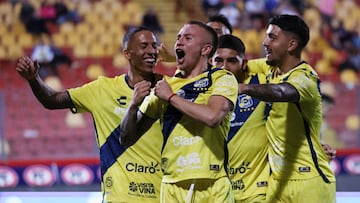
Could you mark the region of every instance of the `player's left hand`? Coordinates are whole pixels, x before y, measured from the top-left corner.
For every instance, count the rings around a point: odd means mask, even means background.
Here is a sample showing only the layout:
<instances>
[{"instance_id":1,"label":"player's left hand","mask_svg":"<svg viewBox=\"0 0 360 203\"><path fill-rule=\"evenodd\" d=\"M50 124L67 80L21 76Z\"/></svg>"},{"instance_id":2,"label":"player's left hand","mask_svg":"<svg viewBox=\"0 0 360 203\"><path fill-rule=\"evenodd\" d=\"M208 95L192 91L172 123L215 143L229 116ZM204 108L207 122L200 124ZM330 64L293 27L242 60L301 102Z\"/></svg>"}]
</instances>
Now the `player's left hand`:
<instances>
[{"instance_id":1,"label":"player's left hand","mask_svg":"<svg viewBox=\"0 0 360 203\"><path fill-rule=\"evenodd\" d=\"M336 150L331 147L327 144L322 144L322 146L326 154L329 159L329 160L333 160L336 156Z\"/></svg>"},{"instance_id":2,"label":"player's left hand","mask_svg":"<svg viewBox=\"0 0 360 203\"><path fill-rule=\"evenodd\" d=\"M155 91L155 95L161 99L166 100L173 94L173 92L171 88L165 79L161 79L163 80L159 80L155 86L154 91Z\"/></svg>"}]
</instances>

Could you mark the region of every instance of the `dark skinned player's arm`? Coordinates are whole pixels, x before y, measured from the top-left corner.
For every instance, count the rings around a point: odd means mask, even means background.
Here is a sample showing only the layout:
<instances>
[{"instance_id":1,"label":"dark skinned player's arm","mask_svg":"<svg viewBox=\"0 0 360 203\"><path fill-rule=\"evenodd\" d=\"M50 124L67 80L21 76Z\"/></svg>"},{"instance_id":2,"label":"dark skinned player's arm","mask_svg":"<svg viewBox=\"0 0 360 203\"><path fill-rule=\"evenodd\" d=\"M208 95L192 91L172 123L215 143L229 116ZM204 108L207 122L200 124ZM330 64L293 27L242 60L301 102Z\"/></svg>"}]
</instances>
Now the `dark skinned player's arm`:
<instances>
[{"instance_id":1,"label":"dark skinned player's arm","mask_svg":"<svg viewBox=\"0 0 360 203\"><path fill-rule=\"evenodd\" d=\"M56 91L50 87L41 79L39 75L36 76L36 77L28 81L32 90L34 94L38 100L45 108L50 109L58 109L73 108L74 106L67 91Z\"/></svg>"},{"instance_id":2,"label":"dark skinned player's arm","mask_svg":"<svg viewBox=\"0 0 360 203\"><path fill-rule=\"evenodd\" d=\"M270 102L292 102L294 103L299 101L300 97L300 96L298 92L295 87L294 88L291 84L284 82L286 83L274 84L239 84L239 93L243 93L251 96L263 101Z\"/></svg>"},{"instance_id":3,"label":"dark skinned player's arm","mask_svg":"<svg viewBox=\"0 0 360 203\"><path fill-rule=\"evenodd\" d=\"M119 140L120 144L126 146L130 146L136 142L152 125L157 119L152 119L143 114L139 111L139 107L142 103L145 97L150 94L151 88L151 82L147 81L141 81L136 83L134 87L134 93L132 97L127 110L121 122L120 127L120 131Z\"/></svg>"},{"instance_id":4,"label":"dark skinned player's arm","mask_svg":"<svg viewBox=\"0 0 360 203\"><path fill-rule=\"evenodd\" d=\"M19 59L17 64L16 69L20 76L27 80L34 94L38 100L45 108L50 109L59 109L70 108L74 107L74 106L67 91L56 91L46 84L41 78L38 73L41 66L36 61L32 61L28 56L24 56Z\"/></svg>"},{"instance_id":5,"label":"dark skinned player's arm","mask_svg":"<svg viewBox=\"0 0 360 203\"><path fill-rule=\"evenodd\" d=\"M134 144L152 125L156 120L148 117L138 110L138 106L130 106L127 111L127 112L122 120L120 127L120 133L119 140L120 144L126 146L130 146Z\"/></svg>"}]
</instances>

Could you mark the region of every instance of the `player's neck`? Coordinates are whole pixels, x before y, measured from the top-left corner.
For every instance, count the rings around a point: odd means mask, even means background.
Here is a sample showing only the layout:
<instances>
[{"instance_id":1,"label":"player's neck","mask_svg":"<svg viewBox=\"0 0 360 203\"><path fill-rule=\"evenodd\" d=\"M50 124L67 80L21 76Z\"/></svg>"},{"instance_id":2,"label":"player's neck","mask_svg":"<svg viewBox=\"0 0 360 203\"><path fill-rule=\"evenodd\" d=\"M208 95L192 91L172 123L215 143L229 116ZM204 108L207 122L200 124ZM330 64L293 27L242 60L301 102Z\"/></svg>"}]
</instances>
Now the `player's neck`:
<instances>
[{"instance_id":1,"label":"player's neck","mask_svg":"<svg viewBox=\"0 0 360 203\"><path fill-rule=\"evenodd\" d=\"M182 77L183 78L193 78L201 74L209 69L209 67L207 61L198 61L200 62L193 67L194 68L190 68L182 70L181 69Z\"/></svg>"},{"instance_id":2,"label":"player's neck","mask_svg":"<svg viewBox=\"0 0 360 203\"><path fill-rule=\"evenodd\" d=\"M133 72L130 71L127 73L128 77L128 82L131 87L134 87L135 84L139 82L144 80L149 81L151 81L153 84L155 81L155 74L151 73L150 73L146 75L142 75L133 73Z\"/></svg>"},{"instance_id":3,"label":"player's neck","mask_svg":"<svg viewBox=\"0 0 360 203\"><path fill-rule=\"evenodd\" d=\"M291 57L287 58L287 60L284 60L282 64L279 67L281 71L281 73L285 73L291 70L299 65L301 61L301 59L296 57Z\"/></svg>"}]
</instances>

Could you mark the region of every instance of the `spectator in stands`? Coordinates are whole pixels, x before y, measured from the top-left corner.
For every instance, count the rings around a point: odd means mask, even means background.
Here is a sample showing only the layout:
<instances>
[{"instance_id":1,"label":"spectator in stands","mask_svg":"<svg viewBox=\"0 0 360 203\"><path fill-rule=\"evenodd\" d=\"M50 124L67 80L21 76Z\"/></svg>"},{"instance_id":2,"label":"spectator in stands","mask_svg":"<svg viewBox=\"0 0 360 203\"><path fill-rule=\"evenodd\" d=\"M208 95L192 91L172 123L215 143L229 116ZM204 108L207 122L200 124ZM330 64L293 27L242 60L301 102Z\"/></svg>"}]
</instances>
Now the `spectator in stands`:
<instances>
[{"instance_id":1,"label":"spectator in stands","mask_svg":"<svg viewBox=\"0 0 360 203\"><path fill-rule=\"evenodd\" d=\"M235 2L228 2L230 3L227 3L219 10L219 14L221 14L225 16L228 20L232 27L236 28L240 27L239 22L240 24L240 18L241 14L240 11L237 6Z\"/></svg>"},{"instance_id":2,"label":"spectator in stands","mask_svg":"<svg viewBox=\"0 0 360 203\"><path fill-rule=\"evenodd\" d=\"M45 77L49 75L57 75L56 71L52 66L52 61L53 63L55 53L53 51L50 44L50 38L47 34L43 34L39 36L37 44L33 47L31 55L31 59L38 62L41 68L39 71L40 76L44 78Z\"/></svg>"},{"instance_id":3,"label":"spectator in stands","mask_svg":"<svg viewBox=\"0 0 360 203\"><path fill-rule=\"evenodd\" d=\"M219 13L220 9L224 6L224 3L220 0L202 0L202 8L204 13L208 18Z\"/></svg>"},{"instance_id":4,"label":"spectator in stands","mask_svg":"<svg viewBox=\"0 0 360 203\"><path fill-rule=\"evenodd\" d=\"M56 11L54 5L52 4L47 0L43 0L40 7L39 13L39 17L45 21L45 22L49 22L54 23L56 20Z\"/></svg>"},{"instance_id":5,"label":"spectator in stands","mask_svg":"<svg viewBox=\"0 0 360 203\"><path fill-rule=\"evenodd\" d=\"M217 33L218 37L225 34L232 34L233 28L232 30L232 26L228 20L224 15L218 14L220 15L215 15L210 17L207 23L208 26L212 27L215 31Z\"/></svg>"},{"instance_id":6,"label":"spectator in stands","mask_svg":"<svg viewBox=\"0 0 360 203\"><path fill-rule=\"evenodd\" d=\"M43 33L49 33L49 32L46 26L46 22L38 16L34 7L31 3L26 0L22 1L22 5L20 11L20 18L21 22L25 25L26 31L32 34L39 35Z\"/></svg>"},{"instance_id":7,"label":"spectator in stands","mask_svg":"<svg viewBox=\"0 0 360 203\"><path fill-rule=\"evenodd\" d=\"M190 19L194 19L196 15L195 16L194 7L194 1L192 0L175 0L174 14L174 18L177 22L179 20L179 16L181 11L184 10L186 14Z\"/></svg>"},{"instance_id":8,"label":"spectator in stands","mask_svg":"<svg viewBox=\"0 0 360 203\"><path fill-rule=\"evenodd\" d=\"M157 59L156 38L154 34L150 29L143 27L134 27L126 32L123 39L123 52L125 56L129 61L130 67L127 74L120 75L113 78L104 77L100 77L96 80L77 88L73 88L63 91L57 91L48 86L38 75L39 65L28 57L23 57L19 59L16 69L21 76L28 81L34 94L42 105L48 109L71 109L72 112L77 113L87 112L91 113L96 127L96 136L100 153L101 178L102 182L102 190L104 197L103 202L136 202L159 203L159 196L160 184L162 175L160 163L160 153L162 145L160 126L157 121L143 138L139 140L130 148L123 146L118 142L119 134L118 126L124 115L125 111L129 104L133 95L135 83L149 81L155 84L160 77L153 73ZM147 191L146 195L140 191ZM139 186L137 190L132 189Z\"/></svg>"},{"instance_id":9,"label":"spectator in stands","mask_svg":"<svg viewBox=\"0 0 360 203\"><path fill-rule=\"evenodd\" d=\"M77 23L80 21L80 17L76 9L72 10L69 10L65 3L64 4L61 0L57 0L54 5L56 12L56 23L60 25L63 23L68 22L72 22Z\"/></svg>"},{"instance_id":10,"label":"spectator in stands","mask_svg":"<svg viewBox=\"0 0 360 203\"><path fill-rule=\"evenodd\" d=\"M318 0L317 2L317 6L322 18L322 21L325 23L331 23L332 20L335 14L336 10L336 0Z\"/></svg>"},{"instance_id":11,"label":"spectator in stands","mask_svg":"<svg viewBox=\"0 0 360 203\"><path fill-rule=\"evenodd\" d=\"M50 36L46 34L43 34L39 36L38 43L33 47L31 55L31 59L38 62L41 68L39 71L40 76L44 78L50 75L54 75L58 76L58 74L57 67L62 64L66 64L69 66L71 65L71 61L70 57L65 54L62 50L54 45L51 40Z\"/></svg>"},{"instance_id":12,"label":"spectator in stands","mask_svg":"<svg viewBox=\"0 0 360 203\"><path fill-rule=\"evenodd\" d=\"M348 69L351 68L353 68L357 73L360 69L360 39L357 33L356 32L352 32L347 32L340 40L343 47L344 51L346 55L346 64L349 64ZM339 69L341 72L341 67Z\"/></svg>"},{"instance_id":13,"label":"spectator in stands","mask_svg":"<svg viewBox=\"0 0 360 203\"><path fill-rule=\"evenodd\" d=\"M147 8L147 9L143 16L142 21L142 25L149 28L155 33L157 38L157 42L160 43L161 35L162 35L164 31L162 26L157 15L152 7L151 6Z\"/></svg>"}]
</instances>

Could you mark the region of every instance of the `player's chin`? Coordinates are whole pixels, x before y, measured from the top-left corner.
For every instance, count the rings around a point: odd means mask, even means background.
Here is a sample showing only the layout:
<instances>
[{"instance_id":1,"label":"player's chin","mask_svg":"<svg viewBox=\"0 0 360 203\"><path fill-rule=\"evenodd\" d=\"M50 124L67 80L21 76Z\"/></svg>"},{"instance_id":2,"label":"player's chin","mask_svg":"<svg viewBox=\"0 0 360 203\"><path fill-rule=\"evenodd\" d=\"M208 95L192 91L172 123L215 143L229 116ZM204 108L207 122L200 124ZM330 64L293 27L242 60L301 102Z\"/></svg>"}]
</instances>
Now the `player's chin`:
<instances>
[{"instance_id":1,"label":"player's chin","mask_svg":"<svg viewBox=\"0 0 360 203\"><path fill-rule=\"evenodd\" d=\"M143 68L144 66L144 71L149 72L153 72L156 66L154 65L156 64L144 64Z\"/></svg>"}]
</instances>

